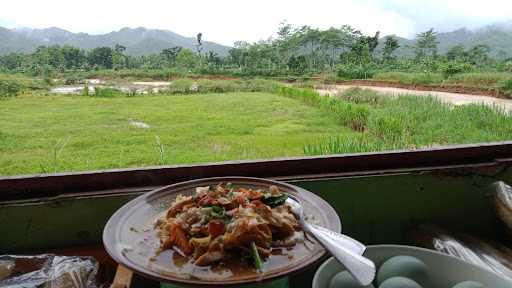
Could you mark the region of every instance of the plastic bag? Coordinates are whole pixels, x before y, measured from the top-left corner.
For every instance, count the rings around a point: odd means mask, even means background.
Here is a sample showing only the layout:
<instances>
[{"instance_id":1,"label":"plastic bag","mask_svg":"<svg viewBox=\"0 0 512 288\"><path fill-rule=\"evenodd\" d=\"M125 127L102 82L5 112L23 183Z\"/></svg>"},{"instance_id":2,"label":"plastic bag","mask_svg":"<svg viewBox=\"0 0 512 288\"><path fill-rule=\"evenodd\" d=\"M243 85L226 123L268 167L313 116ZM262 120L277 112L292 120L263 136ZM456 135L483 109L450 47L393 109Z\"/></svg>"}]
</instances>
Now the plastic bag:
<instances>
[{"instance_id":1,"label":"plastic bag","mask_svg":"<svg viewBox=\"0 0 512 288\"><path fill-rule=\"evenodd\" d=\"M512 280L512 250L500 244L496 243L487 242L471 236L462 234L458 235L453 234L434 226L424 225L411 231L409 235L414 244L423 247L441 252L450 255L494 272Z\"/></svg>"},{"instance_id":2,"label":"plastic bag","mask_svg":"<svg viewBox=\"0 0 512 288\"><path fill-rule=\"evenodd\" d=\"M0 287L5 288L37 287L52 288L94 288L98 287L96 283L96 276L98 269L98 264L95 259L88 257L73 257L49 255L26 256L4 255L0 257Z\"/></svg>"}]
</instances>

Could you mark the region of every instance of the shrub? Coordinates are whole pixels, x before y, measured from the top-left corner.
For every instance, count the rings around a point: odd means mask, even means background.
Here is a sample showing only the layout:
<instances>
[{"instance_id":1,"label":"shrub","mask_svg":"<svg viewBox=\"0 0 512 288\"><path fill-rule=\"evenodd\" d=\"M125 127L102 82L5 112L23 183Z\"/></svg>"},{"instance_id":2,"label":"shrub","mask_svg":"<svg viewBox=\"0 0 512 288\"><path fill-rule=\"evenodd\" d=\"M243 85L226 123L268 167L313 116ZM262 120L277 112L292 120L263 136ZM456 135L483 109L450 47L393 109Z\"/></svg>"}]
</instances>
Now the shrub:
<instances>
[{"instance_id":1,"label":"shrub","mask_svg":"<svg viewBox=\"0 0 512 288\"><path fill-rule=\"evenodd\" d=\"M0 98L14 97L18 95L21 92L22 86L21 84L15 81L4 80L0 80Z\"/></svg>"},{"instance_id":2,"label":"shrub","mask_svg":"<svg viewBox=\"0 0 512 288\"><path fill-rule=\"evenodd\" d=\"M192 80L188 79L178 79L171 82L173 83L170 84L168 92L172 94L188 94L192 93L194 89L193 88L194 83Z\"/></svg>"},{"instance_id":3,"label":"shrub","mask_svg":"<svg viewBox=\"0 0 512 288\"><path fill-rule=\"evenodd\" d=\"M379 93L375 91L367 89L362 89L358 87L354 87L346 90L341 93L337 94L336 96L346 101L358 104L367 104L374 105L381 104L387 101L389 97L383 95L379 95Z\"/></svg>"},{"instance_id":4,"label":"shrub","mask_svg":"<svg viewBox=\"0 0 512 288\"><path fill-rule=\"evenodd\" d=\"M109 97L122 96L126 94L117 89L108 87L94 87L94 96L99 97Z\"/></svg>"},{"instance_id":5,"label":"shrub","mask_svg":"<svg viewBox=\"0 0 512 288\"><path fill-rule=\"evenodd\" d=\"M500 89L508 96L512 98L512 78L510 79L505 80L500 83Z\"/></svg>"},{"instance_id":6,"label":"shrub","mask_svg":"<svg viewBox=\"0 0 512 288\"><path fill-rule=\"evenodd\" d=\"M507 72L512 72L512 61L506 61L508 62L504 63L504 70Z\"/></svg>"},{"instance_id":7,"label":"shrub","mask_svg":"<svg viewBox=\"0 0 512 288\"><path fill-rule=\"evenodd\" d=\"M301 88L305 88L314 89L316 85L316 83L312 80L306 80L302 81L298 81L293 84L296 87Z\"/></svg>"},{"instance_id":8,"label":"shrub","mask_svg":"<svg viewBox=\"0 0 512 288\"><path fill-rule=\"evenodd\" d=\"M73 85L78 84L82 82L82 80L79 76L73 75L66 77L64 81L64 85Z\"/></svg>"},{"instance_id":9,"label":"shrub","mask_svg":"<svg viewBox=\"0 0 512 288\"><path fill-rule=\"evenodd\" d=\"M376 69L374 65L364 65L344 64L346 65L342 65L338 66L337 72L337 76L342 79L367 79L371 78L375 75L376 71Z\"/></svg>"},{"instance_id":10,"label":"shrub","mask_svg":"<svg viewBox=\"0 0 512 288\"><path fill-rule=\"evenodd\" d=\"M443 75L438 73L423 72L419 73L405 72L387 72L383 73L378 73L374 75L373 79L392 81L396 81L402 84L409 85L426 85L441 84L443 81Z\"/></svg>"},{"instance_id":11,"label":"shrub","mask_svg":"<svg viewBox=\"0 0 512 288\"><path fill-rule=\"evenodd\" d=\"M235 83L239 81L235 81L227 80L228 81L203 79L197 81L198 93L222 93L239 91L246 90L243 89L244 83Z\"/></svg>"},{"instance_id":12,"label":"shrub","mask_svg":"<svg viewBox=\"0 0 512 288\"><path fill-rule=\"evenodd\" d=\"M453 76L446 80L447 83L479 87L495 87L499 86L499 83L511 78L510 73L502 72L472 72L470 73L465 73L457 74Z\"/></svg>"},{"instance_id":13,"label":"shrub","mask_svg":"<svg viewBox=\"0 0 512 288\"><path fill-rule=\"evenodd\" d=\"M168 92L172 94L210 93L217 93L240 92L275 92L280 85L279 83L274 81L261 79L245 80L218 80L200 79L195 82L189 79L179 79L172 82L169 88Z\"/></svg>"},{"instance_id":14,"label":"shrub","mask_svg":"<svg viewBox=\"0 0 512 288\"><path fill-rule=\"evenodd\" d=\"M82 95L85 96L89 96L89 86L87 82L84 84L84 88L82 90Z\"/></svg>"},{"instance_id":15,"label":"shrub","mask_svg":"<svg viewBox=\"0 0 512 288\"><path fill-rule=\"evenodd\" d=\"M472 66L472 65L468 63L464 63L453 61L449 61L451 62L443 63L440 68L442 73L443 73L444 78L448 78L454 75L471 71L473 67Z\"/></svg>"},{"instance_id":16,"label":"shrub","mask_svg":"<svg viewBox=\"0 0 512 288\"><path fill-rule=\"evenodd\" d=\"M244 91L253 92L276 92L278 88L282 85L281 84L277 82L272 80L258 79L255 79L251 80L244 80L245 85L244 86L246 87Z\"/></svg>"}]
</instances>

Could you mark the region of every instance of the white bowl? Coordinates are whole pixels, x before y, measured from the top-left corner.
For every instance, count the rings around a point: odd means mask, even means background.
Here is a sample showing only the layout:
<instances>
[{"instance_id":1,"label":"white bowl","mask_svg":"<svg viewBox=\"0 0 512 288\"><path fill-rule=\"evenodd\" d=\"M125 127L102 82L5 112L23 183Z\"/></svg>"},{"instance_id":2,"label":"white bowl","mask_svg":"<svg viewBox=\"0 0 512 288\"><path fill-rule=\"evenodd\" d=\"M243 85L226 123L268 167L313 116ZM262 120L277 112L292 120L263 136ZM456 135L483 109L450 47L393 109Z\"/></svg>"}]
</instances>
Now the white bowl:
<instances>
[{"instance_id":1,"label":"white bowl","mask_svg":"<svg viewBox=\"0 0 512 288\"><path fill-rule=\"evenodd\" d=\"M430 268L431 282L432 287L423 287L426 288L450 288L461 282L470 280L479 282L490 288L508 288L512 287L512 281L506 279L492 272L448 255L426 249L416 247L393 245L374 245L367 248L364 255L376 263L377 269L388 259L394 256L402 255L415 257L423 261ZM313 288L327 288L331 279L338 273L346 270L343 265L333 258L330 258L318 268L313 279Z\"/></svg>"}]
</instances>

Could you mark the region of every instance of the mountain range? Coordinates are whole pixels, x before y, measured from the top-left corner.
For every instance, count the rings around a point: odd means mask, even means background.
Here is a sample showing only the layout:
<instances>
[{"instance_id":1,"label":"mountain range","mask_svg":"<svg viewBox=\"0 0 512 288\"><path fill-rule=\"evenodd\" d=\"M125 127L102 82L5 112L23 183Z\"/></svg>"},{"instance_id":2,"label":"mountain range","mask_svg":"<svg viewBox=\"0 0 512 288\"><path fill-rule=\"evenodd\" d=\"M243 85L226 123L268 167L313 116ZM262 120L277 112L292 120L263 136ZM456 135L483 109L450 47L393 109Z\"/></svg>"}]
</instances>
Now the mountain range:
<instances>
[{"instance_id":1,"label":"mountain range","mask_svg":"<svg viewBox=\"0 0 512 288\"><path fill-rule=\"evenodd\" d=\"M512 57L512 21L508 21L487 26L472 30L465 28L458 29L450 32L446 32L438 33L437 37L438 43L438 49L440 53L445 53L452 47L456 45L463 45L466 49L479 44L485 44L489 46L491 55L501 57ZM415 39L408 39L400 37L396 37L400 45L400 49L396 49L399 56L414 56L414 50L412 47L415 43Z\"/></svg>"},{"instance_id":2,"label":"mountain range","mask_svg":"<svg viewBox=\"0 0 512 288\"><path fill-rule=\"evenodd\" d=\"M47 46L52 45L69 45L86 49L91 49L97 47L114 47L116 43L127 47L126 53L132 55L144 55L154 53L160 53L162 49L178 46L195 50L197 41L195 37L186 37L168 30L147 29L142 27L136 28L125 28L105 34L99 35L95 35L84 33L73 33L63 29L54 27L42 29L19 28L9 29L0 27L0 54L4 54L12 52L33 52L39 46L43 45ZM212 42L203 41L203 52L213 51L225 57L231 47L226 46Z\"/></svg>"},{"instance_id":3,"label":"mountain range","mask_svg":"<svg viewBox=\"0 0 512 288\"><path fill-rule=\"evenodd\" d=\"M126 53L133 55L144 55L161 52L163 49L175 46L179 46L196 50L196 38L183 36L168 30L149 29L141 27L137 28L125 28L102 35L95 35L84 33L73 33L63 29L54 27L42 29L19 28L9 29L0 27L0 55L12 52L33 52L40 45L62 45L66 44L86 49L105 46L112 47L116 44L120 44L126 47ZM487 44L491 49L491 55L505 57L512 57L512 21L487 26L473 30L462 28L454 31L438 33L439 52L444 53L452 46L460 44L467 48L480 44ZM410 56L414 54L413 46L415 40L398 37L400 47L396 53L401 56ZM213 51L222 56L227 55L231 47L212 42L203 41L203 51Z\"/></svg>"}]
</instances>

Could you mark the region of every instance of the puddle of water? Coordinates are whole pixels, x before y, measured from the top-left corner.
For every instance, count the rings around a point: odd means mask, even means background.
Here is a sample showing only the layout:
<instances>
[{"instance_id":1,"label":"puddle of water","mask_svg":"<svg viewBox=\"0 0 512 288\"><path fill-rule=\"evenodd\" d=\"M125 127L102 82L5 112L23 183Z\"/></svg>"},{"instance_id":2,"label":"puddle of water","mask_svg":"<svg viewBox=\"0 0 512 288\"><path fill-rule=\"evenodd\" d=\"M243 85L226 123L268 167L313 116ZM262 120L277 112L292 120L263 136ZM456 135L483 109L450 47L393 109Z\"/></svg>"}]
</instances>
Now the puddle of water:
<instances>
[{"instance_id":1,"label":"puddle of water","mask_svg":"<svg viewBox=\"0 0 512 288\"><path fill-rule=\"evenodd\" d=\"M111 85L102 85L106 83L100 79L89 79L86 81L90 84L89 89L90 93L94 93L94 87L109 88L114 88L126 93L146 94L153 93L158 93L166 89L172 82L160 81L152 81L144 82L140 81L127 84L122 83ZM50 90L52 93L63 94L80 94L85 86L81 85L79 86L61 86L53 88Z\"/></svg>"},{"instance_id":2,"label":"puddle of water","mask_svg":"<svg viewBox=\"0 0 512 288\"><path fill-rule=\"evenodd\" d=\"M132 82L133 85L142 86L168 86L172 83L171 82L163 81L149 81L145 82L143 81L139 81L137 82Z\"/></svg>"},{"instance_id":3,"label":"puddle of water","mask_svg":"<svg viewBox=\"0 0 512 288\"><path fill-rule=\"evenodd\" d=\"M84 88L84 86L64 86L60 87L56 87L51 89L50 92L58 94L80 94ZM94 88L93 87L89 87L89 92L94 92Z\"/></svg>"},{"instance_id":4,"label":"puddle of water","mask_svg":"<svg viewBox=\"0 0 512 288\"><path fill-rule=\"evenodd\" d=\"M151 126L146 123L139 121L129 120L129 124L134 127L144 129L149 129Z\"/></svg>"},{"instance_id":5,"label":"puddle of water","mask_svg":"<svg viewBox=\"0 0 512 288\"><path fill-rule=\"evenodd\" d=\"M99 79L89 79L85 81L90 84L94 84L98 85L99 84L103 84L104 82L103 80Z\"/></svg>"}]
</instances>

